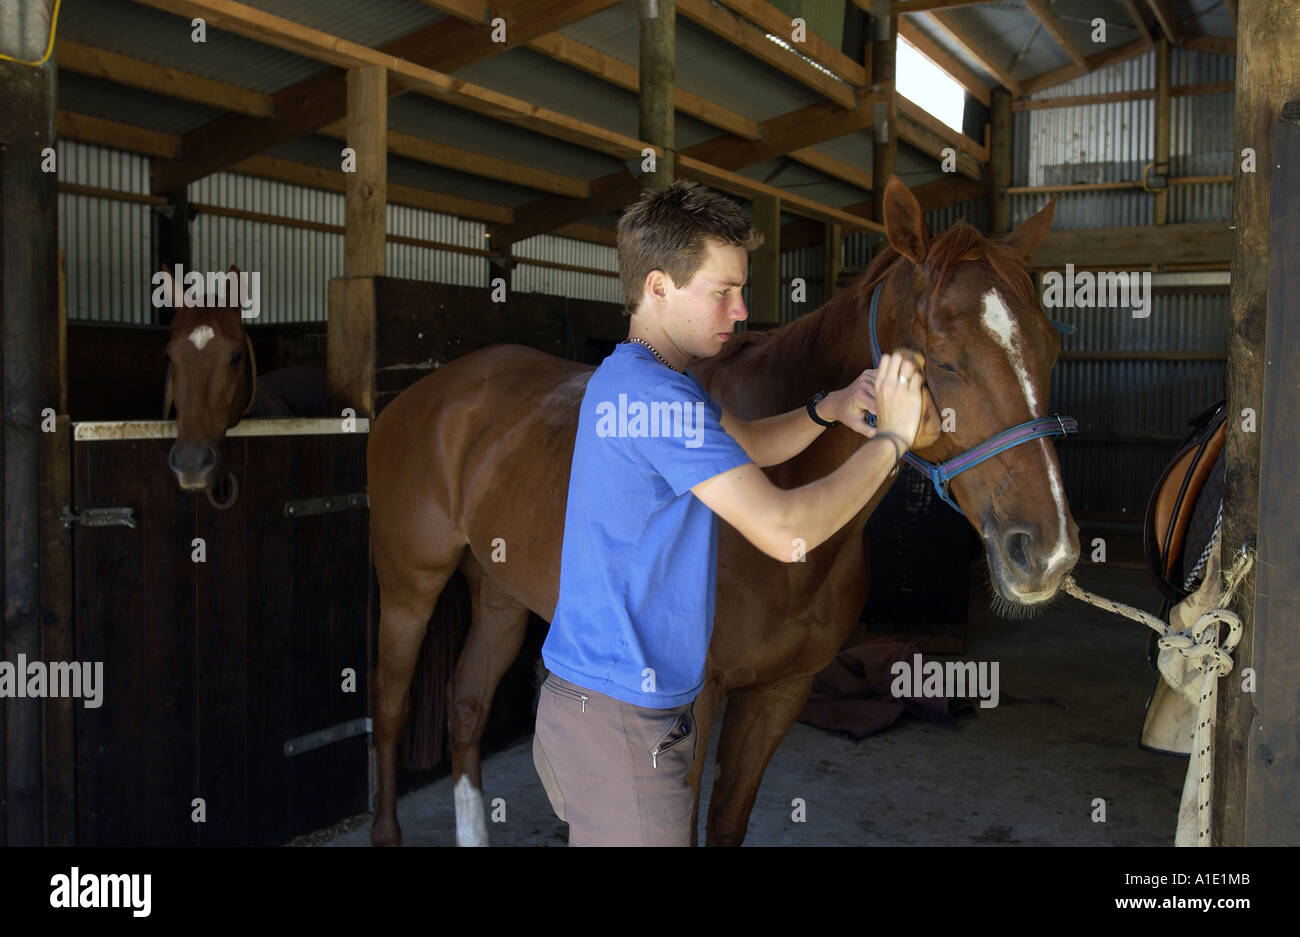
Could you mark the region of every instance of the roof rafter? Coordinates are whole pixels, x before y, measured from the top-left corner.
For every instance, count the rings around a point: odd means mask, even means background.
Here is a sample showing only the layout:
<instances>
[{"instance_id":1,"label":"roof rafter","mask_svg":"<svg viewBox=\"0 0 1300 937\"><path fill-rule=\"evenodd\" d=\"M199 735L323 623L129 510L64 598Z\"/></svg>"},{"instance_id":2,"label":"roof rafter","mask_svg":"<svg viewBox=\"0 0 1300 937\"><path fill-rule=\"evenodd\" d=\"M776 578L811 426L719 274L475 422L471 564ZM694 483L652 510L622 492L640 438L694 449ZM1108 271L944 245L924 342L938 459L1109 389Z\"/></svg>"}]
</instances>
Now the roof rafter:
<instances>
[{"instance_id":1,"label":"roof rafter","mask_svg":"<svg viewBox=\"0 0 1300 937\"><path fill-rule=\"evenodd\" d=\"M1003 86L1017 96L1024 95L1020 84L1005 67L994 61L980 45L969 38L948 14L937 10L923 14L936 26Z\"/></svg>"},{"instance_id":2,"label":"roof rafter","mask_svg":"<svg viewBox=\"0 0 1300 937\"><path fill-rule=\"evenodd\" d=\"M1051 12L1048 0L1023 0L1026 6L1039 21L1056 42L1067 54L1074 63L1078 74L1082 74L1087 71L1087 64L1085 55L1064 30L1063 26Z\"/></svg>"}]
</instances>

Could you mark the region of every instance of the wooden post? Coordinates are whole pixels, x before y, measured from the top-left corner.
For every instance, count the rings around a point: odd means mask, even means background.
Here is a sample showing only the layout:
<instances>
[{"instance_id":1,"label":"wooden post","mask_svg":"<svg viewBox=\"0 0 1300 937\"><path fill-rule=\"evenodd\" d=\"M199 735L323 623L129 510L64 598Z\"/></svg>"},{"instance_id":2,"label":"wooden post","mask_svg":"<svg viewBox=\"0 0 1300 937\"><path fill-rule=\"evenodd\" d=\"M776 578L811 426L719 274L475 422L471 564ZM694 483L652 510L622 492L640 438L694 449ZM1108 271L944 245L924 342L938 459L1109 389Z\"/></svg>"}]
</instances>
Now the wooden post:
<instances>
[{"instance_id":1,"label":"wooden post","mask_svg":"<svg viewBox=\"0 0 1300 937\"><path fill-rule=\"evenodd\" d=\"M642 192L667 188L674 181L675 165L674 120L675 114L674 90L675 76L675 0L639 0L640 43L639 60L639 138L660 148L664 153L656 162L655 172L642 174Z\"/></svg>"},{"instance_id":2,"label":"wooden post","mask_svg":"<svg viewBox=\"0 0 1300 937\"><path fill-rule=\"evenodd\" d=\"M1155 150L1153 172L1165 178L1165 188L1154 195L1153 222L1158 225L1166 224L1168 217L1168 186L1170 147L1171 97L1170 49L1168 37L1162 37L1158 44L1156 65Z\"/></svg>"},{"instance_id":3,"label":"wooden post","mask_svg":"<svg viewBox=\"0 0 1300 937\"><path fill-rule=\"evenodd\" d=\"M1234 142L1234 195L1231 303L1227 380L1227 434L1221 558L1226 569L1239 546L1259 532L1261 562L1243 584L1233 608L1243 617L1243 635L1235 651L1232 675L1221 680L1214 743L1213 839L1216 846L1296 841L1297 769L1295 726L1296 647L1294 579L1294 551L1289 545L1278 551L1272 522L1294 522L1294 486L1285 494L1291 470L1271 462L1266 471L1279 473L1266 490L1275 500L1261 503L1261 440L1277 433L1270 450L1296 460L1295 396L1297 367L1295 322L1273 322L1279 314L1294 319L1296 214L1294 161L1286 171L1275 168L1280 158L1297 159L1292 134L1273 136L1286 103L1300 100L1300 60L1293 54L1300 38L1293 0L1255 0L1239 5ZM1265 616L1258 615L1255 603L1264 562L1280 564L1267 580L1280 588L1278 598L1269 597ZM1271 224L1280 236L1291 236L1287 255L1275 256L1270 243ZM1279 384L1265 400L1265 361L1272 357ZM1257 671L1257 692L1242 692L1243 668ZM1246 148L1253 151L1254 172L1242 171ZM1263 511L1274 512L1268 528L1259 527ZM1247 431L1247 410L1255 415L1256 426ZM1275 200L1271 186L1288 187ZM1278 513L1288 496L1287 514ZM1287 204L1290 215L1277 214Z\"/></svg>"},{"instance_id":4,"label":"wooden post","mask_svg":"<svg viewBox=\"0 0 1300 937\"><path fill-rule=\"evenodd\" d=\"M59 401L56 330L58 293L57 252L57 173L43 171L47 148L54 147L55 63L32 67L0 60L0 84L5 90L6 105L0 109L0 312L3 413L0 446L3 498L3 624L0 633L0 660L43 660L41 636L41 509L40 462L43 410L56 408ZM0 740L0 843L10 846L42 845L44 838L42 699L6 699Z\"/></svg>"},{"instance_id":5,"label":"wooden post","mask_svg":"<svg viewBox=\"0 0 1300 937\"><path fill-rule=\"evenodd\" d=\"M895 169L897 149L897 130L895 80L897 17L890 14L890 0L872 0L872 12L874 39L871 60L871 85L885 92L885 100L873 104L872 190L873 220L883 222L883 199L886 186Z\"/></svg>"},{"instance_id":6,"label":"wooden post","mask_svg":"<svg viewBox=\"0 0 1300 937\"><path fill-rule=\"evenodd\" d=\"M990 188L990 206L991 234L1004 234L1010 231L1010 216L1007 190L1011 183L1012 169L1012 139L1011 100L1009 91L998 86L991 93L990 168L993 182Z\"/></svg>"},{"instance_id":7,"label":"wooden post","mask_svg":"<svg viewBox=\"0 0 1300 937\"><path fill-rule=\"evenodd\" d=\"M347 80L348 107L347 116L347 145L355 151L355 172L346 172L345 275L349 277L369 277L383 274L386 221L387 101L387 72L383 67L372 66L349 70Z\"/></svg>"},{"instance_id":8,"label":"wooden post","mask_svg":"<svg viewBox=\"0 0 1300 937\"><path fill-rule=\"evenodd\" d=\"M842 266L842 249L843 227L838 224L825 224L825 243L823 283L823 302L829 302L835 295Z\"/></svg>"},{"instance_id":9,"label":"wooden post","mask_svg":"<svg viewBox=\"0 0 1300 937\"><path fill-rule=\"evenodd\" d=\"M780 320L780 283L779 279L780 263L780 200L777 196L755 196L752 205L752 224L764 234L764 243L752 254L750 283L749 322L753 324L777 324Z\"/></svg>"}]
</instances>

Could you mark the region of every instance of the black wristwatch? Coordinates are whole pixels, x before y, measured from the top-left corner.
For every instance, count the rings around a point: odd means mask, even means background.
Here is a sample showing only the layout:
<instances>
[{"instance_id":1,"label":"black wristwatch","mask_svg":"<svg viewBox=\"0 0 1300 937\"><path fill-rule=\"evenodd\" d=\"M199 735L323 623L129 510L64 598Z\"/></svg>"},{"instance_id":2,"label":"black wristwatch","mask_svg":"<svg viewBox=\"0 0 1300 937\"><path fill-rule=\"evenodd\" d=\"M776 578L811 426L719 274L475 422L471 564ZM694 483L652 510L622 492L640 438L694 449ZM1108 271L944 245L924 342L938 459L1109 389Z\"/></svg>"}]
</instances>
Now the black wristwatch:
<instances>
[{"instance_id":1,"label":"black wristwatch","mask_svg":"<svg viewBox=\"0 0 1300 937\"><path fill-rule=\"evenodd\" d=\"M827 421L821 418L817 413L815 408L817 403L828 396L828 392L822 391L813 395L808 401L806 405L807 412L813 421L824 427L833 427L838 425L838 421Z\"/></svg>"}]
</instances>

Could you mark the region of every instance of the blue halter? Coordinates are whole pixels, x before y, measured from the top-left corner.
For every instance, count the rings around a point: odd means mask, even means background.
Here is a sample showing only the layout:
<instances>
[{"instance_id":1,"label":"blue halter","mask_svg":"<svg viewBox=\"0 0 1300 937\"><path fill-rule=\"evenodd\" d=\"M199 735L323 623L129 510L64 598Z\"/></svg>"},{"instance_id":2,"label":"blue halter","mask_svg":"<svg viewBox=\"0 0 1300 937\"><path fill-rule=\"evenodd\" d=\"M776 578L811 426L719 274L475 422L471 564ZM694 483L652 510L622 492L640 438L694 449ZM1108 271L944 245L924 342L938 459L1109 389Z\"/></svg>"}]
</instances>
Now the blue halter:
<instances>
[{"instance_id":1,"label":"blue halter","mask_svg":"<svg viewBox=\"0 0 1300 937\"><path fill-rule=\"evenodd\" d=\"M902 455L906 461L929 478L940 498L964 516L964 512L950 495L949 486L952 479L963 472L1023 443L1039 438L1051 436L1064 436L1078 431L1077 419L1057 415L1027 421L997 434L985 441L938 465L926 461L909 452ZM869 326L874 366L879 366L882 353L877 337L877 316L879 299L884 285L883 281L874 288L870 305ZM868 412L868 424L876 426L875 415ZM1062 324L1053 322L1063 333L1068 334Z\"/></svg>"}]
</instances>

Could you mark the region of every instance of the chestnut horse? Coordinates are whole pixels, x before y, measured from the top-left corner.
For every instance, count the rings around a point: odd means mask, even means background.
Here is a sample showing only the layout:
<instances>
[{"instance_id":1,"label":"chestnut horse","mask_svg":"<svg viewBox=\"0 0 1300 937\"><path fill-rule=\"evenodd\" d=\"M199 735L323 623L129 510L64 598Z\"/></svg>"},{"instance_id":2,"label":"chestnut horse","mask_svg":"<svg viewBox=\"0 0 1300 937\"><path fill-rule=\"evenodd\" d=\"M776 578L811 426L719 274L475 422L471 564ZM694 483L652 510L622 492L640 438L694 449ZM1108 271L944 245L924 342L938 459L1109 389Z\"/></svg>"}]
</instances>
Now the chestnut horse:
<instances>
[{"instance_id":1,"label":"chestnut horse","mask_svg":"<svg viewBox=\"0 0 1300 937\"><path fill-rule=\"evenodd\" d=\"M409 387L373 421L367 454L373 556L382 597L374 731L379 795L370 838L377 846L401 843L395 807L396 749L416 657L437 597L458 566L468 576L473 604L471 628L446 693L459 844L486 844L479 743L496 686L521 646L530 609L549 621L556 607L567 490L580 404L592 368L519 346L500 345L465 355ZM881 347L923 350L930 404L952 409L956 422L919 456L943 460L1020 422L1043 416L1060 338L1038 304L1025 262L1049 228L1054 202L997 243L963 223L932 240L914 196L895 177L886 190L885 224L890 244L865 274L823 307L769 334L740 333L716 356L692 368L714 400L743 420L797 409L815 390L843 388L873 364L868 310L874 285L882 284L877 335ZM700 734L693 771L696 840L700 785L715 706L727 696L707 825L707 844L740 845L766 765L809 698L813 677L831 661L858 620L867 592L863 528L883 489L861 513L799 563L782 564L768 557L724 523L719 525L716 611L704 682L694 710ZM951 492L984 542L995 589L1009 607L1048 602L1078 557L1078 531L1065 503L1055 451L1043 438L985 461L951 481ZM845 426L826 430L801 455L765 471L779 487L792 488L821 478L845 462L865 438Z\"/></svg>"},{"instance_id":2,"label":"chestnut horse","mask_svg":"<svg viewBox=\"0 0 1300 937\"><path fill-rule=\"evenodd\" d=\"M169 361L164 394L163 419L168 419L174 402L178 436L168 455L168 462L183 490L210 490L221 477L220 445L227 431L245 417L322 417L328 414L325 374L321 369L298 367L279 369L258 377L251 338L244 329L237 294L218 306L210 296L208 305L176 308L165 353ZM171 295L181 296L180 288L172 292L173 282L164 283ZM161 272L166 281L171 281L171 271L165 267ZM230 272L238 276L238 268L231 266Z\"/></svg>"}]
</instances>

